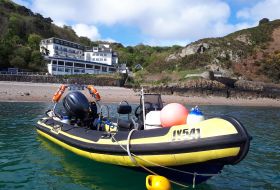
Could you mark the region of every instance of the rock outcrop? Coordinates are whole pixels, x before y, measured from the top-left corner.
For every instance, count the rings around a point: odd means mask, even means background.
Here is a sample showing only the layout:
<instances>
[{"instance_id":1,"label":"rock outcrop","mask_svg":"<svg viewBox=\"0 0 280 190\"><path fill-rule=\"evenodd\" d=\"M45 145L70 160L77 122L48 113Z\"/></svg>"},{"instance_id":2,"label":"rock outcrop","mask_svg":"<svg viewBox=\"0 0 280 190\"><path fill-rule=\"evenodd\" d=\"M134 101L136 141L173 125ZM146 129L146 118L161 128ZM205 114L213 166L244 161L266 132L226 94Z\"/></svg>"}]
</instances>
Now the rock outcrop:
<instances>
[{"instance_id":1,"label":"rock outcrop","mask_svg":"<svg viewBox=\"0 0 280 190\"><path fill-rule=\"evenodd\" d=\"M151 86L144 86L146 92L151 93L158 93L170 95L191 96L218 96L230 98L267 98L280 99L280 85L261 83L249 81L239 80L241 81L231 81L231 86L226 83L225 84L221 82L203 79L198 80L191 80L183 85L173 85Z\"/></svg>"}]
</instances>

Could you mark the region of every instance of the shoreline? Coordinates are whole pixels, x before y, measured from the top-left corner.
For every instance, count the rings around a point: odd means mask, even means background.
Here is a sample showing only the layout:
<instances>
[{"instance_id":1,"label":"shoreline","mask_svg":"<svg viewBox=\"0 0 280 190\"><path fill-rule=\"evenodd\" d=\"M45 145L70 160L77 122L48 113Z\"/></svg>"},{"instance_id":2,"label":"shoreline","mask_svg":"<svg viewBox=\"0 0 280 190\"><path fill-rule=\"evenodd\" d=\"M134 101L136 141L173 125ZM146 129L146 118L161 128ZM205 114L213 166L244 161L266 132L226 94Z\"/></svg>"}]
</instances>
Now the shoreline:
<instances>
[{"instance_id":1,"label":"shoreline","mask_svg":"<svg viewBox=\"0 0 280 190\"><path fill-rule=\"evenodd\" d=\"M51 99L54 94L57 90L61 84L45 83L17 82L0 81L0 102L41 102L52 103ZM189 105L216 105L235 106L270 107L280 107L280 99L258 98L247 99L239 98L228 98L215 96L205 97L201 96L199 97L188 97L173 95L162 95L163 102L168 103L175 102L184 104ZM101 96L103 103L115 103L117 104L123 100L133 103L138 104L140 100L139 99L139 93L135 92L131 89L122 87L106 86L96 86L96 88L99 92ZM84 89L83 93L88 97L90 96Z\"/></svg>"}]
</instances>

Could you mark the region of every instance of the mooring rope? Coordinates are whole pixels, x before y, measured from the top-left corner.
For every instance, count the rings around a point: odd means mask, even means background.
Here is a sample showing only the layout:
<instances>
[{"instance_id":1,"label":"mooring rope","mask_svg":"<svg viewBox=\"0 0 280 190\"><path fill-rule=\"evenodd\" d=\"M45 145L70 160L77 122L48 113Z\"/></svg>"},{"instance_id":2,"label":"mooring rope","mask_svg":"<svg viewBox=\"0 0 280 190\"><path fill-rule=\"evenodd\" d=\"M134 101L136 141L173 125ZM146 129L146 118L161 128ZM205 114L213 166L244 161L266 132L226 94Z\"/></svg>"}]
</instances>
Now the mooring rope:
<instances>
[{"instance_id":1,"label":"mooring rope","mask_svg":"<svg viewBox=\"0 0 280 190\"><path fill-rule=\"evenodd\" d=\"M129 133L127 139L127 143L126 152L127 152L129 157L132 162L136 165L138 164L135 158L131 155L130 148L130 142L131 136L134 131L136 131L136 129L132 129ZM117 142L115 138L114 140ZM120 145L119 142L118 144ZM123 146L122 148L124 148Z\"/></svg>"},{"instance_id":2,"label":"mooring rope","mask_svg":"<svg viewBox=\"0 0 280 190\"><path fill-rule=\"evenodd\" d=\"M127 152L130 159L134 164L139 166L150 173L154 175L158 175L159 176L157 173L149 169L140 163L134 158L140 158L134 154L130 152L130 142L131 136L134 131L136 131L136 129L134 129L130 131L128 135L127 142L127 149L114 138L114 136L112 136L112 138L123 150ZM186 188L189 187L185 185L175 181L171 180L168 181L173 182L171 183L175 184L182 187Z\"/></svg>"},{"instance_id":3,"label":"mooring rope","mask_svg":"<svg viewBox=\"0 0 280 190\"><path fill-rule=\"evenodd\" d=\"M148 160L142 158L136 155L130 151L130 143L131 137L134 131L138 131L136 129L132 129L129 133L127 139L126 149L122 144L120 144L114 137L114 135L112 135L112 139L125 151L126 151L130 159L134 164L139 166L145 170L155 175L159 175L138 162L137 161L135 158L136 158L152 165L160 167L182 173L186 174L193 175L193 186L191 187L195 188L195 186L196 176L200 175L201 176L214 176L219 174L208 174L198 173L194 172L194 173L172 168L158 164ZM171 180L170 181L175 184L183 187L185 188L189 186L187 186L178 182Z\"/></svg>"}]
</instances>

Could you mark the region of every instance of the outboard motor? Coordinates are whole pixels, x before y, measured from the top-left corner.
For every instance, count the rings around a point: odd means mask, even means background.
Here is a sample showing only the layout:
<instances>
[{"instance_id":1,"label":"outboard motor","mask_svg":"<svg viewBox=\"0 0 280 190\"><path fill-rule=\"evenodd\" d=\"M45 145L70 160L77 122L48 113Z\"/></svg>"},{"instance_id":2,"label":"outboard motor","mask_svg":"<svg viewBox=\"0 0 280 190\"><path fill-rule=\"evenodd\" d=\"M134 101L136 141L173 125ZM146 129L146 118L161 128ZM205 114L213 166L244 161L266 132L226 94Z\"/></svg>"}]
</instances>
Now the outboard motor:
<instances>
[{"instance_id":1,"label":"outboard motor","mask_svg":"<svg viewBox=\"0 0 280 190\"><path fill-rule=\"evenodd\" d=\"M67 94L63 100L63 105L65 109L65 110L71 117L75 117L83 121L85 119L89 116L90 106L90 104L88 100L83 93L82 93L78 91L74 91Z\"/></svg>"}]
</instances>

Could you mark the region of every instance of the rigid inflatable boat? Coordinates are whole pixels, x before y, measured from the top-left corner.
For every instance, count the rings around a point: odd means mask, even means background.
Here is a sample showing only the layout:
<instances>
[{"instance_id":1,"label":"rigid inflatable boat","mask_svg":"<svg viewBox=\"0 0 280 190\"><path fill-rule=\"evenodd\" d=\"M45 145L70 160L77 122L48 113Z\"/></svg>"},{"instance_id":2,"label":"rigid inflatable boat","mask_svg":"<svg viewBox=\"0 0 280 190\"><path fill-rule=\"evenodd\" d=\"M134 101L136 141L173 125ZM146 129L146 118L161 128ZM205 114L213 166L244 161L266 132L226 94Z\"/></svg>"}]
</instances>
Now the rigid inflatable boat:
<instances>
[{"instance_id":1,"label":"rigid inflatable boat","mask_svg":"<svg viewBox=\"0 0 280 190\"><path fill-rule=\"evenodd\" d=\"M77 154L99 162L117 165L143 171L147 171L167 177L172 180L185 183L200 183L221 172L224 165L233 165L239 163L246 155L249 149L250 143L250 137L243 125L236 118L225 116L210 118L192 125L185 124L169 127L156 127L152 129L148 129L143 125L149 125L142 121L148 113L155 110L159 111L163 107L160 95L146 94L142 94L140 104L136 109L134 118L131 116L132 108L127 102L122 102L116 110L118 117L115 119L105 115L103 110L107 106L100 106L100 101L89 102L85 96L79 91L73 91L63 98L63 104L64 112L60 113L56 112L56 106L53 109L46 112L46 116L38 121L37 126L37 130L38 134L63 147ZM64 91L68 87L64 86L59 89L52 100L57 104ZM100 96L96 89L92 86L87 86L91 94L98 100L100 100Z\"/></svg>"}]
</instances>

